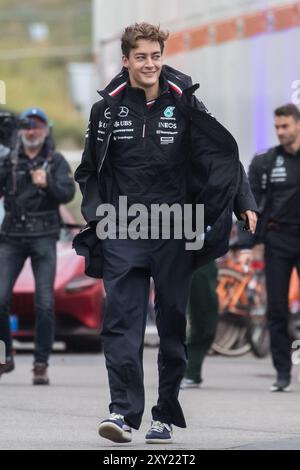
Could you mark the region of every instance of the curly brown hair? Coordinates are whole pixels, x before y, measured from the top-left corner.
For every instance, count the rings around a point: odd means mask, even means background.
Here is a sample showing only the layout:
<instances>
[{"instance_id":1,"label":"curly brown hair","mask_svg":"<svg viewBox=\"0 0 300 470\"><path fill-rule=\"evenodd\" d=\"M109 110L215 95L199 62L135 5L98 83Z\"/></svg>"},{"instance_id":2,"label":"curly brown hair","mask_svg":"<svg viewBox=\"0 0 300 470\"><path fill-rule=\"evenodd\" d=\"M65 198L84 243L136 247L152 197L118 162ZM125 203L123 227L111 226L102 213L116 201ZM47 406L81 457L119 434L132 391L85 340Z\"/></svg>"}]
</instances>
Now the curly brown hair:
<instances>
[{"instance_id":1,"label":"curly brown hair","mask_svg":"<svg viewBox=\"0 0 300 470\"><path fill-rule=\"evenodd\" d=\"M161 50L161 53L163 53L165 41L169 38L169 32L160 29L160 25L154 25L144 22L140 23L136 23L125 28L121 38L121 45L122 53L128 58L131 49L135 49L137 46L137 41L141 39L148 40L154 42L159 42Z\"/></svg>"}]
</instances>

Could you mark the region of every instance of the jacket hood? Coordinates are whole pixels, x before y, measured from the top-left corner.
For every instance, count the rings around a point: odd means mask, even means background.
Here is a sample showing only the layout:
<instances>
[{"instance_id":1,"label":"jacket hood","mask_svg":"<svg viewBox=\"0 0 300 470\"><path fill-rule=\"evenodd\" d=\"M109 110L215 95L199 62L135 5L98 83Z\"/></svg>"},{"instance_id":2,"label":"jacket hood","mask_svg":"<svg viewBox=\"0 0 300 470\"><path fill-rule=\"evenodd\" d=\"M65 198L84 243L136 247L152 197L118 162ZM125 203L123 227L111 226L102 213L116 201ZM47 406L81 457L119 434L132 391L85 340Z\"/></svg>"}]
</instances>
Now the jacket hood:
<instances>
[{"instance_id":1,"label":"jacket hood","mask_svg":"<svg viewBox=\"0 0 300 470\"><path fill-rule=\"evenodd\" d=\"M161 73L162 77L167 81L171 91L172 91L177 98L187 91L192 94L195 90L199 88L199 84L193 85L191 77L167 65L163 65ZM127 69L123 67L119 74L116 75L106 87L102 90L98 90L99 94L108 101L121 98L122 92L128 83L129 81L129 74Z\"/></svg>"}]
</instances>

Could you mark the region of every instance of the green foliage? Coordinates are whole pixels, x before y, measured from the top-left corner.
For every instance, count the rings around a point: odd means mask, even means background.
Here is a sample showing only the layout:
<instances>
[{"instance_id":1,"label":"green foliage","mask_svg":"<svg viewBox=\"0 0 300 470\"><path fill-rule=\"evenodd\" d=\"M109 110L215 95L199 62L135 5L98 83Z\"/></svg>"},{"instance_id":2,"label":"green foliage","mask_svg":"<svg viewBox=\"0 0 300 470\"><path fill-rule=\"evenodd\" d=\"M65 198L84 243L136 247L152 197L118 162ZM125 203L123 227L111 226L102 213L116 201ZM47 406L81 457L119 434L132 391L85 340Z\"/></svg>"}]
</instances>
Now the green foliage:
<instances>
[{"instance_id":1,"label":"green foliage","mask_svg":"<svg viewBox=\"0 0 300 470\"><path fill-rule=\"evenodd\" d=\"M58 56L49 54L49 48L74 47L89 47L91 43L91 0L74 0L70 2L66 0L28 0L23 4L16 0L0 0L0 80L4 80L6 84L6 91L7 107L18 113L29 106L37 106L43 108L54 123L54 132L58 145L62 147L67 142L70 147L82 146L83 138L86 124L82 119L80 114L72 104L67 82L67 63L71 61L92 61L91 54ZM28 25L33 22L42 22L47 24L49 29L49 36L44 43L32 43L28 31ZM31 57L11 60L1 58L1 54L10 54L12 58L15 52L27 54L28 49L32 51Z\"/></svg>"}]
</instances>

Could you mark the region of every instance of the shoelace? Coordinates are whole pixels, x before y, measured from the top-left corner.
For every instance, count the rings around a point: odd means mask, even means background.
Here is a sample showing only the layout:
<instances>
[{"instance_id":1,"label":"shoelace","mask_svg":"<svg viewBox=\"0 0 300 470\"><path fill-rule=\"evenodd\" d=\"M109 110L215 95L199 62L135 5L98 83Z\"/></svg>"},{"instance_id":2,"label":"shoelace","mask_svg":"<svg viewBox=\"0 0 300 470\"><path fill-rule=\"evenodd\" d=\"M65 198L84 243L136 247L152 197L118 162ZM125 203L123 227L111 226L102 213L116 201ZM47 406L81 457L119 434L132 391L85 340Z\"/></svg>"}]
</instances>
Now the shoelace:
<instances>
[{"instance_id":1,"label":"shoelace","mask_svg":"<svg viewBox=\"0 0 300 470\"><path fill-rule=\"evenodd\" d=\"M120 420L124 421L124 416L120 414L115 413L111 413L110 418L112 420Z\"/></svg>"},{"instance_id":2,"label":"shoelace","mask_svg":"<svg viewBox=\"0 0 300 470\"><path fill-rule=\"evenodd\" d=\"M152 421L151 428L154 431L156 431L160 433L163 433L165 427L169 430L167 425L166 424L159 421Z\"/></svg>"},{"instance_id":3,"label":"shoelace","mask_svg":"<svg viewBox=\"0 0 300 470\"><path fill-rule=\"evenodd\" d=\"M121 420L123 423L122 427L124 431L127 431L131 433L131 427L126 424L124 418L124 416L120 414L115 413L111 413L110 415L110 419L113 420Z\"/></svg>"}]
</instances>

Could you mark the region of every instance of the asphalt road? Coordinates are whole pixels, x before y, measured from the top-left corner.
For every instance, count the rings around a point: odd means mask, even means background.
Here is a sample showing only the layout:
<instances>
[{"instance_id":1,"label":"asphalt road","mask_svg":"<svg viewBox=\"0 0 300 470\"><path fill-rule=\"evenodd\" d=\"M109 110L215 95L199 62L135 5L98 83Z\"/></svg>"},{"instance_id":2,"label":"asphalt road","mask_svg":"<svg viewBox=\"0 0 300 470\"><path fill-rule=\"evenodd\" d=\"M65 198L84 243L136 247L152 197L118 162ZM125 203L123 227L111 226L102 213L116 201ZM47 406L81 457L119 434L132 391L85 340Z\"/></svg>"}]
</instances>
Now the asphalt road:
<instances>
[{"instance_id":1,"label":"asphalt road","mask_svg":"<svg viewBox=\"0 0 300 470\"><path fill-rule=\"evenodd\" d=\"M150 449L148 445L144 444L144 435L150 423L150 410L157 397L156 348L146 348L145 361L146 408L142 425L139 431L134 431L132 443L124 445L113 444L99 437L97 433L97 423L108 416L109 393L103 354L81 354L75 355L59 353L52 356L49 371L52 385L48 387L32 387L31 382L31 354L18 354L16 358L17 369L12 373L3 376L0 382L0 449L92 449L96 450L125 449ZM239 358L229 359L218 356L208 357L205 366L205 381L201 389L182 391L180 397L188 425L187 429L175 428L174 444L150 446L152 450L159 449L300 449L300 384L296 378L300 371L299 366L294 367L293 392L280 394L269 393L268 389L273 380L273 373L270 358L259 360L250 355Z\"/></svg>"}]
</instances>

